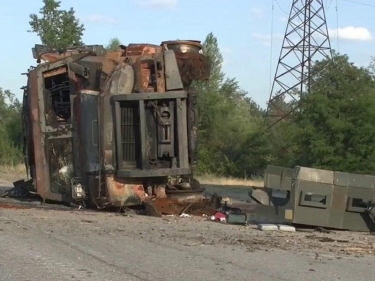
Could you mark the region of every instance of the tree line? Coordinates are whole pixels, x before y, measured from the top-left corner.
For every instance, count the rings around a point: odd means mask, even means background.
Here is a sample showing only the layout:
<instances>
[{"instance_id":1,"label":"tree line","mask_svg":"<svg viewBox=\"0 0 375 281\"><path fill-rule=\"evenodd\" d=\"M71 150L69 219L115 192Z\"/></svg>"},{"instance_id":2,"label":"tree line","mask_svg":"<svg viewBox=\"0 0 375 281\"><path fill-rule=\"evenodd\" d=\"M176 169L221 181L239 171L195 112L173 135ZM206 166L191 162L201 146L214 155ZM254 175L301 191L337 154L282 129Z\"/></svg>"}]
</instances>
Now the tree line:
<instances>
[{"instance_id":1,"label":"tree line","mask_svg":"<svg viewBox=\"0 0 375 281\"><path fill-rule=\"evenodd\" d=\"M334 52L332 59L324 59L315 63L311 70L310 92L301 96L301 106L288 118L267 130L267 124L273 121L269 118L265 119L266 110L251 99L251 94L242 89L235 78L227 77L223 69L223 59L217 38L210 32L203 42L203 51L212 60L210 81L194 83L198 97L199 121L198 136L198 158L197 173L202 174L214 174L220 176L247 177L262 176L265 166L271 164L291 167L298 165L358 173L373 174L375 170L375 62L371 60L368 67L359 67L354 65L347 55ZM67 11L60 9L60 1L50 0L43 0L43 5L38 14L30 15L30 31L38 35L42 44L56 48L62 49L68 46L78 46L83 44L82 38L85 28L76 17L73 8ZM14 163L22 159L21 149L22 145L20 102L8 90L0 90L0 164ZM118 38L113 38L106 47L111 50L117 50L121 42ZM288 107L293 106L283 96L278 101L281 106Z\"/></svg>"}]
</instances>

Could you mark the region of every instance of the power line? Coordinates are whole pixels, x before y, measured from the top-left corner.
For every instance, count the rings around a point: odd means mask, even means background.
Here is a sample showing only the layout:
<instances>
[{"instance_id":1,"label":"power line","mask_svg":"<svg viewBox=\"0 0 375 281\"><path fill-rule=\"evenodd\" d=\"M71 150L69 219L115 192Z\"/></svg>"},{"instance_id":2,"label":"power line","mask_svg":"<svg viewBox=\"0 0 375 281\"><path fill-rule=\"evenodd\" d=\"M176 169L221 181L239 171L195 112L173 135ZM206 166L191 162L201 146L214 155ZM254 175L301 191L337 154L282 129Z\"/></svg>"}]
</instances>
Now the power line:
<instances>
[{"instance_id":1,"label":"power line","mask_svg":"<svg viewBox=\"0 0 375 281\"><path fill-rule=\"evenodd\" d=\"M328 11L330 9L331 5L332 4L334 0L328 0L326 2L327 9L325 10ZM327 2L329 1L329 3Z\"/></svg>"},{"instance_id":2,"label":"power line","mask_svg":"<svg viewBox=\"0 0 375 281\"><path fill-rule=\"evenodd\" d=\"M277 0L272 0L272 10L271 27L271 32L270 55L270 65L269 82L269 92L271 91L272 81L272 71L273 53L273 41L274 23L274 2Z\"/></svg>"},{"instance_id":3,"label":"power line","mask_svg":"<svg viewBox=\"0 0 375 281\"><path fill-rule=\"evenodd\" d=\"M278 1L279 0L275 0L276 3L280 10L287 15L288 15L290 14L286 12L281 6Z\"/></svg>"},{"instance_id":4,"label":"power line","mask_svg":"<svg viewBox=\"0 0 375 281\"><path fill-rule=\"evenodd\" d=\"M350 0L340 0L342 1L351 3L364 6L375 8L375 5L371 4L364 3L356 1Z\"/></svg>"}]
</instances>

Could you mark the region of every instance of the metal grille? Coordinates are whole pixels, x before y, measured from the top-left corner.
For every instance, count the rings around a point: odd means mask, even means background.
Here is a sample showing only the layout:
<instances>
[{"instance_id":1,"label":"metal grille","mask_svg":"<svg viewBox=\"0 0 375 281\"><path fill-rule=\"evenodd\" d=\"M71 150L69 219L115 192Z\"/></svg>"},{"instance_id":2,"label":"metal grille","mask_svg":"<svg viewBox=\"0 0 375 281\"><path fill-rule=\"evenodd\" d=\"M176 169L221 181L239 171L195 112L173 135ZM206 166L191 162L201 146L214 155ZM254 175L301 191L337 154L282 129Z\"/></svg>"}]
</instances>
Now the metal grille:
<instances>
[{"instance_id":1,"label":"metal grille","mask_svg":"<svg viewBox=\"0 0 375 281\"><path fill-rule=\"evenodd\" d=\"M121 133L122 153L124 164L132 165L136 164L140 149L139 123L138 108L138 103L132 103L126 102L128 103L120 103L121 113Z\"/></svg>"}]
</instances>

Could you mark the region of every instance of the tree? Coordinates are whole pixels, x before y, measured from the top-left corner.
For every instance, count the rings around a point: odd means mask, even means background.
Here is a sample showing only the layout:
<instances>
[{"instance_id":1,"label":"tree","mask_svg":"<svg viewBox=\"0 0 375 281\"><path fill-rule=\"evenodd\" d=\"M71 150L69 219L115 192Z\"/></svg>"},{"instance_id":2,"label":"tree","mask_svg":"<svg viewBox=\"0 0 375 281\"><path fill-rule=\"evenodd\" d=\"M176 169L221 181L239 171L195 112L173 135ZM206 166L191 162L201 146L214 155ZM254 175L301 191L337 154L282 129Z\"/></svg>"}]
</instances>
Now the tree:
<instances>
[{"instance_id":1,"label":"tree","mask_svg":"<svg viewBox=\"0 0 375 281\"><path fill-rule=\"evenodd\" d=\"M110 51L116 51L118 50L120 45L121 45L121 41L117 38L111 38L107 46L106 47L107 50Z\"/></svg>"},{"instance_id":2,"label":"tree","mask_svg":"<svg viewBox=\"0 0 375 281\"><path fill-rule=\"evenodd\" d=\"M39 10L40 17L36 14L30 14L30 20L29 22L31 29L27 31L35 33L40 37L41 43L51 48L62 49L72 46L78 46L82 45L82 38L84 30L84 27L75 16L75 12L72 7L68 11L60 9L61 1L51 0L43 0L44 6Z\"/></svg>"},{"instance_id":3,"label":"tree","mask_svg":"<svg viewBox=\"0 0 375 281\"><path fill-rule=\"evenodd\" d=\"M259 108L250 98L246 97L247 93L240 88L235 78L226 78L222 68L223 58L220 52L217 38L211 33L207 35L203 45L203 53L210 59L211 65L211 72L209 81L194 83L198 97L199 127L198 130L198 172L203 173L212 173L222 175L241 176L251 173L244 161L239 160L243 153L244 149L244 145L248 139L249 135L258 129L262 112Z\"/></svg>"},{"instance_id":4,"label":"tree","mask_svg":"<svg viewBox=\"0 0 375 281\"><path fill-rule=\"evenodd\" d=\"M198 136L198 171L201 173L209 173L213 172L218 173L222 173L225 168L224 167L225 158L222 154L221 150L222 144L220 137L221 132L218 123L223 115L223 110L222 106L224 105L223 98L220 94L220 88L224 78L224 74L222 71L221 67L223 59L218 46L217 38L211 33L209 33L202 45L204 54L210 59L211 65L209 81L197 82L193 84L198 94L199 129Z\"/></svg>"},{"instance_id":5,"label":"tree","mask_svg":"<svg viewBox=\"0 0 375 281\"><path fill-rule=\"evenodd\" d=\"M21 105L15 97L15 95L8 90L4 90L0 88L0 153L0 164L7 164L18 162L21 158L21 135L22 131L21 124Z\"/></svg>"},{"instance_id":6,"label":"tree","mask_svg":"<svg viewBox=\"0 0 375 281\"><path fill-rule=\"evenodd\" d=\"M294 138L296 145L296 164L334 170L358 173L373 173L375 169L375 122L375 93L373 77L367 69L354 66L346 55L341 55L334 53L334 62L327 63L326 59L317 63L312 70L312 77L311 92L302 98L302 112L295 117L296 127Z\"/></svg>"}]
</instances>

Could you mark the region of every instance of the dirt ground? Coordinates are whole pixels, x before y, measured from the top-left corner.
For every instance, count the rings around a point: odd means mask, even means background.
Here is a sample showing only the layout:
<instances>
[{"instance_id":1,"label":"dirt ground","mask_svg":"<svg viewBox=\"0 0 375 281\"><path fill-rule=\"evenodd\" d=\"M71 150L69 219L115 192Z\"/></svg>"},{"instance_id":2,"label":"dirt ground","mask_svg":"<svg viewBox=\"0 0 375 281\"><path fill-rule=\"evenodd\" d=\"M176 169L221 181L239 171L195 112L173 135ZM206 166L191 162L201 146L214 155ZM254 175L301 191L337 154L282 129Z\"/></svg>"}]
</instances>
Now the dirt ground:
<instances>
[{"instance_id":1,"label":"dirt ground","mask_svg":"<svg viewBox=\"0 0 375 281\"><path fill-rule=\"evenodd\" d=\"M369 234L344 231L335 231L324 233L308 229L300 229L296 232L266 232L258 230L256 225L233 225L211 221L208 217L189 217L167 216L160 218L138 215L131 211L123 213L104 211L94 211L47 204L42 206L36 202L28 203L26 208L14 208L15 199L0 198L0 275L0 281L38 280L47 276L57 281L64 280L184 280L271 280L359 280L373 280L375 276L375 237Z\"/></svg>"},{"instance_id":2,"label":"dirt ground","mask_svg":"<svg viewBox=\"0 0 375 281\"><path fill-rule=\"evenodd\" d=\"M172 217L156 218L131 214L122 214L110 212L99 212L64 208L52 210L48 209L9 209L3 203L0 212L0 280L37 280L46 274L55 280L220 280L229 280L233 277L237 280L248 280L255 278L259 280L343 280L372 280L375 276L374 263L375 238L366 233L335 232L330 234L311 232L284 233L278 232L263 232L252 226L238 226L209 221L202 217L192 217L188 218Z\"/></svg>"},{"instance_id":3,"label":"dirt ground","mask_svg":"<svg viewBox=\"0 0 375 281\"><path fill-rule=\"evenodd\" d=\"M5 191L5 190L10 188L13 187L13 182L20 180L24 180L28 178L27 177L26 174L22 171L18 173L16 173L13 171L7 171L0 166L0 194Z\"/></svg>"},{"instance_id":4,"label":"dirt ground","mask_svg":"<svg viewBox=\"0 0 375 281\"><path fill-rule=\"evenodd\" d=\"M34 228L47 231L53 225L64 225L67 233L80 229L81 234L85 236L94 233L102 235L125 232L130 236L143 238L144 225L151 225L150 231L153 232L152 239L163 241L178 241L186 246L217 245L227 248L238 246L250 252L259 251L269 251L282 250L301 254L328 255L339 259L346 256L357 257L375 257L375 236L365 233L345 231L333 231L326 233L311 229L299 229L295 232L269 231L258 230L256 225L233 225L212 221L207 217L189 217L167 216L160 218L155 218L136 214L131 211L125 214L113 212L75 210L60 208L54 210L46 209L17 209L7 208L7 204L3 204L0 199L0 209L2 214L7 214L18 219L26 219L27 223L32 223Z\"/></svg>"}]
</instances>

